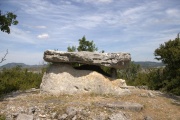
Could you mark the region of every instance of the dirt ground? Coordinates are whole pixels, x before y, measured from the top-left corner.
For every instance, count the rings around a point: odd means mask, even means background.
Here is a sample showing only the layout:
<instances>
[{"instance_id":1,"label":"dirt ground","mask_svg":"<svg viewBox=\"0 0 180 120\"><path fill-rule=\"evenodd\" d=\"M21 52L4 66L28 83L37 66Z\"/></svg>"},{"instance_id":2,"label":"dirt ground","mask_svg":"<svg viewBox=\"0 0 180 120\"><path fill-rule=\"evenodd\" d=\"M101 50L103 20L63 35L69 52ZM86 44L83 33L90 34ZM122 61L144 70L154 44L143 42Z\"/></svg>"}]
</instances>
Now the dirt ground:
<instances>
[{"instance_id":1,"label":"dirt ground","mask_svg":"<svg viewBox=\"0 0 180 120\"><path fill-rule=\"evenodd\" d=\"M34 92L17 93L13 93L6 96L0 100L0 114L3 115L8 116L20 113L20 112L27 113L30 108L34 107L39 109L39 113L38 114L39 116L46 112L49 113L55 112L56 114L61 115L65 113L66 108L70 106L82 107L87 110L86 111L86 112L91 114L91 116L97 114L104 113L101 115L106 115L121 111L125 114L128 119L135 120L143 120L147 117L151 118L153 120L180 120L180 97L171 95L164 94L158 91L154 91L141 89L130 89L131 93L130 95L119 96L107 95L88 94L84 95L66 95L54 96L50 95L40 94L38 90ZM134 111L116 108L99 107L96 103L105 102L103 101L110 102L121 102L138 103L142 105L143 105L143 109L139 111ZM57 117L53 119L58 119L58 117Z\"/></svg>"}]
</instances>

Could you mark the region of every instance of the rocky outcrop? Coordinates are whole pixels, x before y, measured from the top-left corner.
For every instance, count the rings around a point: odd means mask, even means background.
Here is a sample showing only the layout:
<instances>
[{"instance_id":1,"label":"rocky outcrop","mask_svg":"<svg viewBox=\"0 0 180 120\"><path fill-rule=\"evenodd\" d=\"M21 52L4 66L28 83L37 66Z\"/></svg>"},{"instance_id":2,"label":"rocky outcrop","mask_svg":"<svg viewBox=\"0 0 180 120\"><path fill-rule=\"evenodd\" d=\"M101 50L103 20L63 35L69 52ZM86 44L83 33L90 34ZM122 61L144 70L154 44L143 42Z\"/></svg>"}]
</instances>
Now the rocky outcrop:
<instances>
[{"instance_id":1,"label":"rocky outcrop","mask_svg":"<svg viewBox=\"0 0 180 120\"><path fill-rule=\"evenodd\" d=\"M56 64L52 64L44 75L42 81L41 86L40 84L41 93L48 93L56 95L63 94L81 94L90 93L101 94L105 94L122 95L131 93L129 91L129 90L119 88L122 86L126 86L126 84L124 80L118 79L114 79L106 77L99 73L94 71L84 70L80 70L74 69L71 65L62 63L58 63Z\"/></svg>"},{"instance_id":2,"label":"rocky outcrop","mask_svg":"<svg viewBox=\"0 0 180 120\"><path fill-rule=\"evenodd\" d=\"M65 52L50 50L48 50L44 52L44 60L48 62L52 62L53 64L49 67L48 71L44 74L40 88L41 89L41 93L49 93L57 95L62 94L82 94L86 93L105 94L121 95L130 93L129 90L122 89L119 87L125 87L126 85L125 81L120 79L114 79L117 77L117 73L116 69L123 68L125 68L129 63L131 59L130 54L128 53L101 53L84 51L80 52ZM101 65L102 66L110 67L110 74L109 74L105 72L101 69ZM80 66L75 67L71 67L75 64L72 63L78 63L77 65L81 64L80 65Z\"/></svg>"},{"instance_id":3,"label":"rocky outcrop","mask_svg":"<svg viewBox=\"0 0 180 120\"><path fill-rule=\"evenodd\" d=\"M50 50L48 50L44 52L44 60L48 62L58 62L63 63L76 63L87 64L91 65L104 66L119 69L123 68L127 66L131 60L131 57L129 53L104 53L90 52L86 51L78 52L66 52Z\"/></svg>"}]
</instances>

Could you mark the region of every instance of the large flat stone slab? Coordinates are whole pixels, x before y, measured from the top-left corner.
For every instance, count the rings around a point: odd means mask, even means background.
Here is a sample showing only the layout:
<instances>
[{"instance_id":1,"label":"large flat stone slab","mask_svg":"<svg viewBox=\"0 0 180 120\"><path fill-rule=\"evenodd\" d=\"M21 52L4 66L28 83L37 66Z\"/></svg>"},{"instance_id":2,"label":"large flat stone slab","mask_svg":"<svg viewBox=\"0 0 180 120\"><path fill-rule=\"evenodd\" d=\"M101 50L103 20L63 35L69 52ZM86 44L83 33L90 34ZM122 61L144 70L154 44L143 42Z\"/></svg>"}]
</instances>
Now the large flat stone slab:
<instances>
[{"instance_id":1,"label":"large flat stone slab","mask_svg":"<svg viewBox=\"0 0 180 120\"><path fill-rule=\"evenodd\" d=\"M86 51L78 52L66 52L50 50L48 50L44 52L44 60L48 62L56 62L73 63L77 63L93 65L104 66L110 67L112 68L116 68L121 69L119 68L124 68L130 63L131 59L131 57L129 53L104 53L90 52Z\"/></svg>"}]
</instances>

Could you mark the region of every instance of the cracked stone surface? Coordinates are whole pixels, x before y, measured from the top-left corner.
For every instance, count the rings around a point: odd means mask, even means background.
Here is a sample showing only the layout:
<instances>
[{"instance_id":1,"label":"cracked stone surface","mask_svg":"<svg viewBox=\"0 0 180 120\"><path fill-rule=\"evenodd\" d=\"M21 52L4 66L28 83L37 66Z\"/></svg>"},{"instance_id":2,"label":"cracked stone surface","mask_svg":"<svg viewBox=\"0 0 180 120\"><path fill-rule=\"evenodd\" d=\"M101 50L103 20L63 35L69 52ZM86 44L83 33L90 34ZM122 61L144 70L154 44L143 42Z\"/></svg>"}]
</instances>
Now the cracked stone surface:
<instances>
[{"instance_id":1,"label":"cracked stone surface","mask_svg":"<svg viewBox=\"0 0 180 120\"><path fill-rule=\"evenodd\" d=\"M66 52L50 50L48 50L44 52L44 60L48 62L53 62L53 63L57 62L62 63L79 63L92 65L103 66L114 68L121 69L121 68L125 68L130 63L131 59L130 53L106 53L90 52L86 51L78 52Z\"/></svg>"}]
</instances>

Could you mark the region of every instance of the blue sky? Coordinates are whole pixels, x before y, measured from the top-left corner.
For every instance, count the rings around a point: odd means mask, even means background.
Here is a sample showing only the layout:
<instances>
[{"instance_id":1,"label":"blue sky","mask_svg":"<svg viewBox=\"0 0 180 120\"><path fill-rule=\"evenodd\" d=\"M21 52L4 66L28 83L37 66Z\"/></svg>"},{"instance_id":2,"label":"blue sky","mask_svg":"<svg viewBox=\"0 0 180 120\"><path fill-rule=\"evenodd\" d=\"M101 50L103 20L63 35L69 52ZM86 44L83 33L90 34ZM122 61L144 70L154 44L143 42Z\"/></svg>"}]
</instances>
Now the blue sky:
<instances>
[{"instance_id":1,"label":"blue sky","mask_svg":"<svg viewBox=\"0 0 180 120\"><path fill-rule=\"evenodd\" d=\"M4 12L10 11L15 13L19 22L18 26L11 26L11 33L9 34L0 31L0 58L5 53L7 48L9 50L9 54L7 56L7 60L0 64L1 65L12 62L24 63L32 65L33 64L41 64L43 61L43 52L48 49L57 49L61 51L66 51L68 46L78 45L78 40L85 35L87 40L93 40L100 51L105 49L105 52L126 52L131 53L132 61L154 61L154 50L159 47L159 45L171 39L174 39L180 31L180 0L0 0L0 10Z\"/></svg>"}]
</instances>

